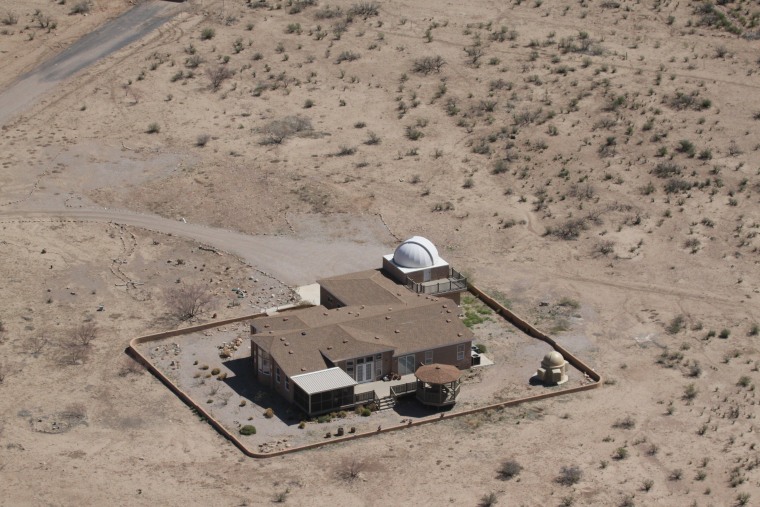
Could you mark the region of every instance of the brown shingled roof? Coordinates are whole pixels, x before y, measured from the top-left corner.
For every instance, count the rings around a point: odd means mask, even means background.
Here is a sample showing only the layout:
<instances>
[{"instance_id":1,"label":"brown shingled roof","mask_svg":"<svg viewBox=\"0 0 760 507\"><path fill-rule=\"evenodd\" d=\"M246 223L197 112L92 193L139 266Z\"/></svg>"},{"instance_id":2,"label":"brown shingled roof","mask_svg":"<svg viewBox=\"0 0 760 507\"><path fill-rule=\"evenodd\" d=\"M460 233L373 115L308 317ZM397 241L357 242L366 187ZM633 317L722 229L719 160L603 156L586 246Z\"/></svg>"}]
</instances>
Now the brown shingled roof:
<instances>
[{"instance_id":1,"label":"brown shingled roof","mask_svg":"<svg viewBox=\"0 0 760 507\"><path fill-rule=\"evenodd\" d=\"M432 384L442 384L457 381L461 376L461 372L456 366L441 364L429 364L418 368L415 373L416 378L424 382Z\"/></svg>"}]
</instances>

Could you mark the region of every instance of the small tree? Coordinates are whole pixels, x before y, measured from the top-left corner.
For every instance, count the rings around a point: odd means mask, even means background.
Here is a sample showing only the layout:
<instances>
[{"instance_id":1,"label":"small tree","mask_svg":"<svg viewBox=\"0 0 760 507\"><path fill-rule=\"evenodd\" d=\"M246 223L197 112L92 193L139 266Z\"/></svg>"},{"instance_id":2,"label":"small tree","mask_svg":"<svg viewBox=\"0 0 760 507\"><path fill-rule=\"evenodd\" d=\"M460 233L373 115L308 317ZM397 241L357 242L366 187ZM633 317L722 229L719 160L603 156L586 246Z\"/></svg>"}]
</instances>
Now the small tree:
<instances>
[{"instance_id":1,"label":"small tree","mask_svg":"<svg viewBox=\"0 0 760 507\"><path fill-rule=\"evenodd\" d=\"M211 301L211 297L206 287L198 284L189 285L181 284L180 286L171 288L166 291L166 302L174 316L180 320L188 320L203 312L207 307Z\"/></svg>"}]
</instances>

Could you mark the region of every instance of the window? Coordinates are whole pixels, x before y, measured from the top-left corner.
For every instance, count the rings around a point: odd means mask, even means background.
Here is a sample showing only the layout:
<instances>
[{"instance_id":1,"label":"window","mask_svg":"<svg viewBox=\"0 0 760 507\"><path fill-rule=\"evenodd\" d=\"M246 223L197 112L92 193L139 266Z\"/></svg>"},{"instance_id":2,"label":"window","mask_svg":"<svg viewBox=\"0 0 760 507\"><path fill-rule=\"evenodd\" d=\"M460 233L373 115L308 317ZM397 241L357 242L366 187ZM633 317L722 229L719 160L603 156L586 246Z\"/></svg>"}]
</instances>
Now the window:
<instances>
[{"instance_id":1,"label":"window","mask_svg":"<svg viewBox=\"0 0 760 507\"><path fill-rule=\"evenodd\" d=\"M383 369L382 354L377 354L375 357L375 374L376 378L382 377Z\"/></svg>"},{"instance_id":2,"label":"window","mask_svg":"<svg viewBox=\"0 0 760 507\"><path fill-rule=\"evenodd\" d=\"M353 378L354 378L354 361L349 359L346 363L346 373Z\"/></svg>"},{"instance_id":3,"label":"window","mask_svg":"<svg viewBox=\"0 0 760 507\"><path fill-rule=\"evenodd\" d=\"M461 361L464 360L465 354L465 344L459 344L457 347L457 361Z\"/></svg>"},{"instance_id":4,"label":"window","mask_svg":"<svg viewBox=\"0 0 760 507\"><path fill-rule=\"evenodd\" d=\"M257 356L258 360L258 370L262 373L266 375L271 375L270 366L270 358L268 353L259 347Z\"/></svg>"},{"instance_id":5,"label":"window","mask_svg":"<svg viewBox=\"0 0 760 507\"><path fill-rule=\"evenodd\" d=\"M289 378L287 377L285 377L284 386L285 390L288 391L289 391L289 384L290 386Z\"/></svg>"},{"instance_id":6,"label":"window","mask_svg":"<svg viewBox=\"0 0 760 507\"><path fill-rule=\"evenodd\" d=\"M275 369L275 379L278 384L281 382L281 374L280 369L281 368L277 367Z\"/></svg>"},{"instance_id":7,"label":"window","mask_svg":"<svg viewBox=\"0 0 760 507\"><path fill-rule=\"evenodd\" d=\"M424 364L432 364L433 362L433 351L431 350L425 352L425 359Z\"/></svg>"}]
</instances>

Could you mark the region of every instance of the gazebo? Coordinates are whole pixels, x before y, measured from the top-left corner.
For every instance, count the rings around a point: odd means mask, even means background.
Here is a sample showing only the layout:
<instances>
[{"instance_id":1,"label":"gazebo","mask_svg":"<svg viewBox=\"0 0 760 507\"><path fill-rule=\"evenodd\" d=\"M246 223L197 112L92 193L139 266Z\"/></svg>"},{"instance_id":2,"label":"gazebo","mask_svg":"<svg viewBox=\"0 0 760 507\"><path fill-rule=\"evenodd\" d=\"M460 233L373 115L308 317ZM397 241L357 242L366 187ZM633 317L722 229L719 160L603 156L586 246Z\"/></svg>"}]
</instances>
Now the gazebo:
<instances>
[{"instance_id":1,"label":"gazebo","mask_svg":"<svg viewBox=\"0 0 760 507\"><path fill-rule=\"evenodd\" d=\"M459 393L461 372L456 366L441 364L430 364L419 367L415 373L417 379L416 396L417 400L426 405L438 407L452 405L456 402L456 398Z\"/></svg>"}]
</instances>

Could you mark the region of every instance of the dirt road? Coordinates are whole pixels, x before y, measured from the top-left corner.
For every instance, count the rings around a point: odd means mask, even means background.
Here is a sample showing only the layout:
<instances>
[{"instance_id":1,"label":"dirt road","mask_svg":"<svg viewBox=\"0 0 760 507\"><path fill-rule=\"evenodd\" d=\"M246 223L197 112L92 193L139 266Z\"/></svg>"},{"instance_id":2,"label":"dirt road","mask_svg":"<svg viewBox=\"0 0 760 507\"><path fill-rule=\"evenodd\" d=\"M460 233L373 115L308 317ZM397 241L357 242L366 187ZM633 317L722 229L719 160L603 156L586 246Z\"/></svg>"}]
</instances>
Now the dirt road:
<instances>
[{"instance_id":1,"label":"dirt road","mask_svg":"<svg viewBox=\"0 0 760 507\"><path fill-rule=\"evenodd\" d=\"M12 118L26 110L38 99L61 82L106 56L141 38L166 22L179 12L182 7L177 3L153 1L140 4L97 30L83 37L65 50L20 78L0 95L0 126L7 124Z\"/></svg>"},{"instance_id":2,"label":"dirt road","mask_svg":"<svg viewBox=\"0 0 760 507\"><path fill-rule=\"evenodd\" d=\"M359 244L351 241L330 239L320 240L290 236L252 236L229 230L182 222L151 215L137 213L125 210L93 209L33 210L0 210L0 222L47 221L92 222L109 222L139 227L144 229L191 239L225 252L238 256L256 268L292 286L296 286L313 283L317 278L366 269L378 268L382 254L389 253L389 248L380 242Z\"/></svg>"}]
</instances>

